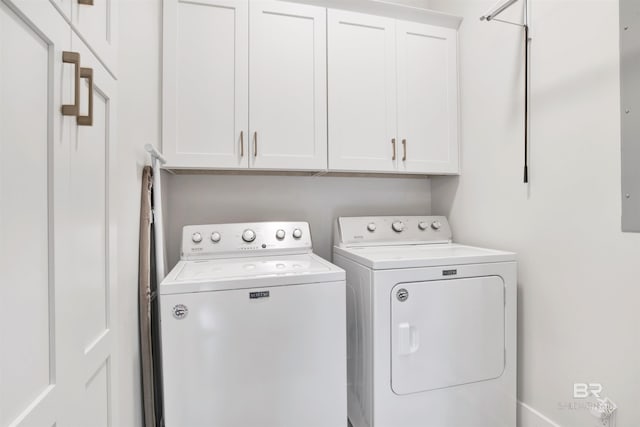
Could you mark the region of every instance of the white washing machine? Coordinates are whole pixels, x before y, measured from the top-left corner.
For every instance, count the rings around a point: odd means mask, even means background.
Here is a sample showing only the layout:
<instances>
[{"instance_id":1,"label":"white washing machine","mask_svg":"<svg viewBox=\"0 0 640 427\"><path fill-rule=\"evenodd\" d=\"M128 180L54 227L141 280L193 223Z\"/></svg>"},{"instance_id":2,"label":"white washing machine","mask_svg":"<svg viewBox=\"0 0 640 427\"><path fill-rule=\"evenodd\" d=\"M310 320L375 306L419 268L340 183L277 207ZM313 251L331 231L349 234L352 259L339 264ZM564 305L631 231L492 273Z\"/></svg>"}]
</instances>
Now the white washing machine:
<instances>
[{"instance_id":1,"label":"white washing machine","mask_svg":"<svg viewBox=\"0 0 640 427\"><path fill-rule=\"evenodd\" d=\"M346 379L346 327L344 271L312 253L312 243L308 224L303 222L272 222L267 223L184 226L181 260L159 286L165 426L170 427L315 427L343 426L347 425Z\"/></svg>"},{"instance_id":2,"label":"white washing machine","mask_svg":"<svg viewBox=\"0 0 640 427\"><path fill-rule=\"evenodd\" d=\"M345 269L347 273L348 406L349 419L354 427L516 427L516 254L455 244L446 217L376 217L338 218L335 231L334 263Z\"/></svg>"}]
</instances>

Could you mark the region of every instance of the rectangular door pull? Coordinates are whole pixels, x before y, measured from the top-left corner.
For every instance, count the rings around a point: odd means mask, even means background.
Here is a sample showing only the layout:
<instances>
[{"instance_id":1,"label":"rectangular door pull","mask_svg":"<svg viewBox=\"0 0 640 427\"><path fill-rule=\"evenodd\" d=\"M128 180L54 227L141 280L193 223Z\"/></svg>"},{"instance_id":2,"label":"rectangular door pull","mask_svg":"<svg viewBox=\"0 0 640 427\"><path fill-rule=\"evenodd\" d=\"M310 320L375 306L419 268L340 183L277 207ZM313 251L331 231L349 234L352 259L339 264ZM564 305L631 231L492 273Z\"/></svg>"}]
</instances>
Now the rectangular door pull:
<instances>
[{"instance_id":1,"label":"rectangular door pull","mask_svg":"<svg viewBox=\"0 0 640 427\"><path fill-rule=\"evenodd\" d=\"M93 122L93 96L94 92L93 83L93 68L80 68L80 78L87 79L88 81L88 114L85 116L81 116L78 111L77 124L80 126L92 126Z\"/></svg>"},{"instance_id":2,"label":"rectangular door pull","mask_svg":"<svg viewBox=\"0 0 640 427\"><path fill-rule=\"evenodd\" d=\"M80 54L76 52L63 51L62 63L74 64L75 71L74 80L74 104L62 105L61 109L62 115L69 116L76 116L79 114L80 92Z\"/></svg>"}]
</instances>

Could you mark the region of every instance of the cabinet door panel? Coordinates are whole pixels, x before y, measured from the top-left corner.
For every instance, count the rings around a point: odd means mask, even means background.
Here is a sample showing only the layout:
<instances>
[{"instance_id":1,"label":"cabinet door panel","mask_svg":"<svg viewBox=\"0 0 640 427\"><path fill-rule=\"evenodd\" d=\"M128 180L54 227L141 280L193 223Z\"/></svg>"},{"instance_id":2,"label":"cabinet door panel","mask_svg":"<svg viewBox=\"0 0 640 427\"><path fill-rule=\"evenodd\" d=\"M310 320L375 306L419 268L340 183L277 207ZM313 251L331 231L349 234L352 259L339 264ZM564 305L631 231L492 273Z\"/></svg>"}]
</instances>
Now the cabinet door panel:
<instances>
[{"instance_id":1,"label":"cabinet door panel","mask_svg":"<svg viewBox=\"0 0 640 427\"><path fill-rule=\"evenodd\" d=\"M396 136L396 108L395 21L387 18L333 10L328 10L328 17L329 155L329 167L333 170L378 171L395 171L397 158L392 141Z\"/></svg>"},{"instance_id":2,"label":"cabinet door panel","mask_svg":"<svg viewBox=\"0 0 640 427\"><path fill-rule=\"evenodd\" d=\"M71 0L72 22L75 29L88 44L110 71L115 74L117 71L117 39L116 35L117 25L116 21L118 0L93 0L93 4L83 4L78 0ZM53 0L56 1L70 1L68 0Z\"/></svg>"},{"instance_id":3,"label":"cabinet door panel","mask_svg":"<svg viewBox=\"0 0 640 427\"><path fill-rule=\"evenodd\" d=\"M252 132L251 167L262 169L317 170L326 168L327 133L326 128L326 9L318 7L275 1L256 1L251 3L250 18L251 29L250 44L250 125Z\"/></svg>"},{"instance_id":4,"label":"cabinet door panel","mask_svg":"<svg viewBox=\"0 0 640 427\"><path fill-rule=\"evenodd\" d=\"M80 115L89 114L88 102L92 90L93 94L92 126L75 126L72 136L69 171L69 217L73 224L68 236L74 261L73 274L68 277L69 291L83 302L74 307L74 313L78 320L72 325L66 326L73 332L74 390L75 401L80 403L74 412L75 420L74 425L108 426L114 411L111 390L117 388L112 379L117 361L115 354L115 312L117 305L115 285L117 277L116 262L116 165L116 82L82 41L75 34L72 39L72 48L81 54L82 66L93 70L92 81L83 78L81 82Z\"/></svg>"},{"instance_id":5,"label":"cabinet door panel","mask_svg":"<svg viewBox=\"0 0 640 427\"><path fill-rule=\"evenodd\" d=\"M398 136L401 143L406 142L406 160L402 160L405 156L405 146L401 147L399 169L406 172L423 173L458 173L458 104L457 81L457 38L455 30L435 27L422 24L398 21L397 55L398 61Z\"/></svg>"},{"instance_id":6,"label":"cabinet door panel","mask_svg":"<svg viewBox=\"0 0 640 427\"><path fill-rule=\"evenodd\" d=\"M165 0L164 20L163 149L170 166L198 168L218 168L231 169L248 167L248 0L206 0L195 2Z\"/></svg>"},{"instance_id":7,"label":"cabinet door panel","mask_svg":"<svg viewBox=\"0 0 640 427\"><path fill-rule=\"evenodd\" d=\"M50 1L0 0L0 272L0 301L4 302L0 318L0 425L15 427L65 425L65 413L72 404L69 393L68 334L64 329L72 317L65 310L63 302L65 284L62 278L66 245L64 215L65 173L69 144L69 132L74 123L72 118L63 116L59 105L73 103L72 86L74 66L62 63L62 52L70 49L70 28Z\"/></svg>"}]
</instances>

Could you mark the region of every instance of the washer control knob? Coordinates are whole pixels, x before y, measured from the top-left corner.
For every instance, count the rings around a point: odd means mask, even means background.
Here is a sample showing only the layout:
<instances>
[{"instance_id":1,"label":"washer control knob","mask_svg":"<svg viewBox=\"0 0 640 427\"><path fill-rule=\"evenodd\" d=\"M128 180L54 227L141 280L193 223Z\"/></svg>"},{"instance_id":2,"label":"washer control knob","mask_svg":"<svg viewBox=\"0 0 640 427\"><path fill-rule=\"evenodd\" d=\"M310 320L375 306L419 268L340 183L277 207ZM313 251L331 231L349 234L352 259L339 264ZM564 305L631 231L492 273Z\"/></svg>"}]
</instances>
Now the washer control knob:
<instances>
[{"instance_id":1,"label":"washer control knob","mask_svg":"<svg viewBox=\"0 0 640 427\"><path fill-rule=\"evenodd\" d=\"M392 223L392 228L395 232L399 232L398 233L403 231L405 227L404 223L401 221L396 221Z\"/></svg>"},{"instance_id":2,"label":"washer control knob","mask_svg":"<svg viewBox=\"0 0 640 427\"><path fill-rule=\"evenodd\" d=\"M440 229L442 226L441 222L436 220L437 221L432 222L431 227L434 230L440 230Z\"/></svg>"},{"instance_id":3,"label":"washer control knob","mask_svg":"<svg viewBox=\"0 0 640 427\"><path fill-rule=\"evenodd\" d=\"M256 233L252 230L250 229L246 229L242 234L242 238L245 242L249 243L254 241L256 237Z\"/></svg>"},{"instance_id":4,"label":"washer control knob","mask_svg":"<svg viewBox=\"0 0 640 427\"><path fill-rule=\"evenodd\" d=\"M377 227L375 223L372 222L367 225L367 230L370 232L375 232Z\"/></svg>"},{"instance_id":5,"label":"washer control knob","mask_svg":"<svg viewBox=\"0 0 640 427\"><path fill-rule=\"evenodd\" d=\"M221 236L219 232L214 232L211 234L211 238L212 242L216 243L220 242L221 238Z\"/></svg>"},{"instance_id":6,"label":"washer control knob","mask_svg":"<svg viewBox=\"0 0 640 427\"><path fill-rule=\"evenodd\" d=\"M295 239L300 239L302 236L302 232L299 228L295 228L297 229L294 229L292 234Z\"/></svg>"},{"instance_id":7,"label":"washer control knob","mask_svg":"<svg viewBox=\"0 0 640 427\"><path fill-rule=\"evenodd\" d=\"M202 240L202 235L198 232L192 234L192 241L197 244L201 242Z\"/></svg>"},{"instance_id":8,"label":"washer control knob","mask_svg":"<svg viewBox=\"0 0 640 427\"><path fill-rule=\"evenodd\" d=\"M427 229L428 228L428 224L426 222L422 221L420 221L418 225L419 229L423 231Z\"/></svg>"},{"instance_id":9,"label":"washer control knob","mask_svg":"<svg viewBox=\"0 0 640 427\"><path fill-rule=\"evenodd\" d=\"M284 230L280 229L276 231L276 238L279 240L283 240L285 238L286 234L286 232Z\"/></svg>"}]
</instances>

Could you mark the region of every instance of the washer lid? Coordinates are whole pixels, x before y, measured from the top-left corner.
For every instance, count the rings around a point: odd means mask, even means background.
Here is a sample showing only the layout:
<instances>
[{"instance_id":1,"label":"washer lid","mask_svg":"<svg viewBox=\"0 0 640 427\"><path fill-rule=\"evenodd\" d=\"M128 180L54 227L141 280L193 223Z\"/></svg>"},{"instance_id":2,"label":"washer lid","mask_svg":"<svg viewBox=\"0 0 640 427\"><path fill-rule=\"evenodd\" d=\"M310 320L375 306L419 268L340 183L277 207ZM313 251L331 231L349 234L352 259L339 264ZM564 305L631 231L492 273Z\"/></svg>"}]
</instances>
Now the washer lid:
<instances>
[{"instance_id":1,"label":"washer lid","mask_svg":"<svg viewBox=\"0 0 640 427\"><path fill-rule=\"evenodd\" d=\"M343 270L314 254L291 255L204 260L194 260L180 261L163 281L160 286L160 294L168 294L213 291L254 287L266 287L345 280L345 274Z\"/></svg>"},{"instance_id":2,"label":"washer lid","mask_svg":"<svg viewBox=\"0 0 640 427\"><path fill-rule=\"evenodd\" d=\"M514 253L480 248L449 243L441 243L439 244L428 244L388 246L377 246L344 248L334 247L334 253L346 257L375 270L409 268L429 267L497 262L516 261L516 253Z\"/></svg>"}]
</instances>

